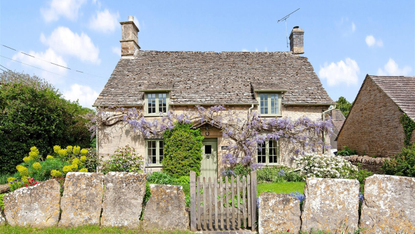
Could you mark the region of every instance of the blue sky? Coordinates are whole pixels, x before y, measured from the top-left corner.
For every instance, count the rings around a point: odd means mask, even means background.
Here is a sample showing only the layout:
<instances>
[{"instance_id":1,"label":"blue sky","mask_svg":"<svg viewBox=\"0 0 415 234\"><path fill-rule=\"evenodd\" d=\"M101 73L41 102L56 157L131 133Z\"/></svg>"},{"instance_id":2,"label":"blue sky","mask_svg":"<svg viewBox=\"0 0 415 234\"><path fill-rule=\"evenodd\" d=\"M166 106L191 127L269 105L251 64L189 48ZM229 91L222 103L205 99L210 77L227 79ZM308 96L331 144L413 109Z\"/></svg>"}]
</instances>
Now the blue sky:
<instances>
[{"instance_id":1,"label":"blue sky","mask_svg":"<svg viewBox=\"0 0 415 234\"><path fill-rule=\"evenodd\" d=\"M348 101L353 101L366 75L415 75L415 0L393 1L219 1L120 1L86 0L8 1L1 0L0 5L0 65L15 71L35 74L48 80L69 100L78 100L83 106L90 107L104 86L120 58L120 50L121 28L118 22L127 20L129 15L134 16L139 24L139 44L142 50L179 51L287 51L285 23L276 23L281 18L298 8L301 8L287 19L288 34L296 24L304 30L304 56L308 58L332 100L337 100L339 96L344 96ZM70 70L53 65L48 62L62 65L72 69ZM35 58L20 53L32 54ZM2 45L8 46L16 50L8 49Z\"/></svg>"}]
</instances>

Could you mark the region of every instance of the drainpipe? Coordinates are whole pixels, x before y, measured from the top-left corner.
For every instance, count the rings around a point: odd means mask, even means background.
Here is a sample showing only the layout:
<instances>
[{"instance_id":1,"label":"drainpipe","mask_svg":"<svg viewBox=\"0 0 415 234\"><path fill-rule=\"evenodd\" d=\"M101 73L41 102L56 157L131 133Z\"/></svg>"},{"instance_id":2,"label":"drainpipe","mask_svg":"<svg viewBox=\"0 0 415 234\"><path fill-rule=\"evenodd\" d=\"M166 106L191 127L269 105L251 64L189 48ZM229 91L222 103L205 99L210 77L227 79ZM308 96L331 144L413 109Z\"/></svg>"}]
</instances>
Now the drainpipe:
<instances>
[{"instance_id":1,"label":"drainpipe","mask_svg":"<svg viewBox=\"0 0 415 234\"><path fill-rule=\"evenodd\" d=\"M250 115L252 109L254 108L254 104L252 104L248 111L248 120Z\"/></svg>"},{"instance_id":2,"label":"drainpipe","mask_svg":"<svg viewBox=\"0 0 415 234\"><path fill-rule=\"evenodd\" d=\"M322 116L323 121L325 121L325 113L326 113L336 108L336 105L329 105L331 106L327 109L329 110L323 111ZM325 132L323 132L323 144L325 144ZM325 152L325 147L323 147L323 155Z\"/></svg>"}]
</instances>

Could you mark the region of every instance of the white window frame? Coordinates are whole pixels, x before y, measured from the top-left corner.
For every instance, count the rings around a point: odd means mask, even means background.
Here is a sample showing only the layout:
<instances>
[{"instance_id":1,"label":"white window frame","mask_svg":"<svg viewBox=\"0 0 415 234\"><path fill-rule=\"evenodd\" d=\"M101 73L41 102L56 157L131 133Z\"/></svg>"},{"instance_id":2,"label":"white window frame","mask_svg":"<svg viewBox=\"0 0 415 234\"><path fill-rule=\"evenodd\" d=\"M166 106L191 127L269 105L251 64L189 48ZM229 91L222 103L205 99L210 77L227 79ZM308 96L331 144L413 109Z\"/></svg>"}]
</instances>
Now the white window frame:
<instances>
[{"instance_id":1,"label":"white window frame","mask_svg":"<svg viewBox=\"0 0 415 234\"><path fill-rule=\"evenodd\" d=\"M257 95L258 107L258 111L261 116L281 116L281 111L282 93L280 92L258 92ZM268 113L265 114L261 113L261 107L264 107L262 106L261 105L261 95L267 95L267 106ZM269 113L271 112L272 104L271 99L271 95L278 95L277 104L278 109L277 113Z\"/></svg>"},{"instance_id":2,"label":"white window frame","mask_svg":"<svg viewBox=\"0 0 415 234\"><path fill-rule=\"evenodd\" d=\"M269 165L279 165L280 163L280 146L279 141L270 140L264 142L265 144L265 163L263 162L258 162L258 156L263 156L258 154L259 146L260 148L259 144L257 145L258 149L257 147L256 163L260 164ZM275 144L276 152L276 162L274 162L270 163L270 146L269 146L270 141L271 141Z\"/></svg>"},{"instance_id":3,"label":"white window frame","mask_svg":"<svg viewBox=\"0 0 415 234\"><path fill-rule=\"evenodd\" d=\"M164 143L163 139L146 139L145 142L145 149L146 167L158 167L162 166L160 159L160 142L163 142L163 159L164 157ZM153 163L152 158L150 158L149 151L149 142L156 142L156 163Z\"/></svg>"},{"instance_id":4,"label":"white window frame","mask_svg":"<svg viewBox=\"0 0 415 234\"><path fill-rule=\"evenodd\" d=\"M165 92L150 92L145 94L145 105L144 107L146 116L158 116L161 114L167 113L169 109L169 93ZM166 95L166 112L161 112L160 114L159 107L159 95ZM149 99L148 96L151 95L155 95L155 113L149 113L148 108L149 107L148 103Z\"/></svg>"}]
</instances>

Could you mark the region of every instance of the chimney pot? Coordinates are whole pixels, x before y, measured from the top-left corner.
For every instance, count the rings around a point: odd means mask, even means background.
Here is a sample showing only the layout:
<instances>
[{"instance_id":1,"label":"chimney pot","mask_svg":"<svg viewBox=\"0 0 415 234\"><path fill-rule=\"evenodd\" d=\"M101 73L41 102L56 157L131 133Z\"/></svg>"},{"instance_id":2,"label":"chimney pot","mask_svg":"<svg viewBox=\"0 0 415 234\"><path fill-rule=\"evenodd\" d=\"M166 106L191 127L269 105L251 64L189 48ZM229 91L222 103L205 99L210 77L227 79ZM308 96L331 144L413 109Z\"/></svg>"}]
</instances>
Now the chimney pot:
<instances>
[{"instance_id":1,"label":"chimney pot","mask_svg":"<svg viewBox=\"0 0 415 234\"><path fill-rule=\"evenodd\" d=\"M304 54L304 30L299 28L299 26L295 26L292 31L290 35L290 51L294 54Z\"/></svg>"},{"instance_id":2,"label":"chimney pot","mask_svg":"<svg viewBox=\"0 0 415 234\"><path fill-rule=\"evenodd\" d=\"M124 58L133 58L137 53L140 49L140 47L138 43L138 34L139 30L137 26L135 25L133 16L129 16L128 21L120 22L120 23L122 27L122 39L120 40L121 46L121 57Z\"/></svg>"}]
</instances>

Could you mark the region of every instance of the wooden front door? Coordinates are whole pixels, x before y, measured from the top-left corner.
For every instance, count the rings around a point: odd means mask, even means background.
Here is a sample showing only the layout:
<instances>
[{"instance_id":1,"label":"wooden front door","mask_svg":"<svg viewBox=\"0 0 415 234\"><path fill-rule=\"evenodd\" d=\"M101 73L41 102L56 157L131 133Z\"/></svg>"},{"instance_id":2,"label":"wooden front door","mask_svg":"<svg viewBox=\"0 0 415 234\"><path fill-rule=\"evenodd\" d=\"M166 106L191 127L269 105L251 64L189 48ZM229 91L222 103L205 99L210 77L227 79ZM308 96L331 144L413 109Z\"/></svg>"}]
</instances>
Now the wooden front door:
<instances>
[{"instance_id":1,"label":"wooden front door","mask_svg":"<svg viewBox=\"0 0 415 234\"><path fill-rule=\"evenodd\" d=\"M203 140L202 155L203 158L201 162L201 176L204 177L216 177L217 175L217 165L218 161L217 148L217 139L215 138L213 139L207 139Z\"/></svg>"}]
</instances>

